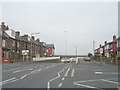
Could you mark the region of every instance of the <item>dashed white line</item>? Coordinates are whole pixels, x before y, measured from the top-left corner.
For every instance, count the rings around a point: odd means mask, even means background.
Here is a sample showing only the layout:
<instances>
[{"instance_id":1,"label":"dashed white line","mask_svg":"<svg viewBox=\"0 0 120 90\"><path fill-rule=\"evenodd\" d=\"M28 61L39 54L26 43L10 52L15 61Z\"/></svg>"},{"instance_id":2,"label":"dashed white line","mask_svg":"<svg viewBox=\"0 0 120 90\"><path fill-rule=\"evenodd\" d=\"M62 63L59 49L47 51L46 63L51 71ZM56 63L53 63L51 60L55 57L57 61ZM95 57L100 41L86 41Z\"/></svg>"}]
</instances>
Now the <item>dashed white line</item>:
<instances>
[{"instance_id":1,"label":"dashed white line","mask_svg":"<svg viewBox=\"0 0 120 90\"><path fill-rule=\"evenodd\" d=\"M47 86L48 90L50 89L50 82L48 82Z\"/></svg>"},{"instance_id":2,"label":"dashed white line","mask_svg":"<svg viewBox=\"0 0 120 90\"><path fill-rule=\"evenodd\" d=\"M96 75L100 75L104 73L101 72L95 72Z\"/></svg>"},{"instance_id":3,"label":"dashed white line","mask_svg":"<svg viewBox=\"0 0 120 90\"><path fill-rule=\"evenodd\" d=\"M74 69L72 69L71 76L72 77L74 77Z\"/></svg>"},{"instance_id":4,"label":"dashed white line","mask_svg":"<svg viewBox=\"0 0 120 90\"><path fill-rule=\"evenodd\" d=\"M25 73L25 75L20 78L23 79L27 76Z\"/></svg>"},{"instance_id":5,"label":"dashed white line","mask_svg":"<svg viewBox=\"0 0 120 90\"><path fill-rule=\"evenodd\" d=\"M58 86L58 87L62 87L62 83L61 82Z\"/></svg>"},{"instance_id":6,"label":"dashed white line","mask_svg":"<svg viewBox=\"0 0 120 90\"><path fill-rule=\"evenodd\" d=\"M66 75L67 77L70 70L71 66L70 66L66 72L64 76L66 77Z\"/></svg>"},{"instance_id":7,"label":"dashed white line","mask_svg":"<svg viewBox=\"0 0 120 90\"><path fill-rule=\"evenodd\" d=\"M62 78L63 81L65 78Z\"/></svg>"}]
</instances>

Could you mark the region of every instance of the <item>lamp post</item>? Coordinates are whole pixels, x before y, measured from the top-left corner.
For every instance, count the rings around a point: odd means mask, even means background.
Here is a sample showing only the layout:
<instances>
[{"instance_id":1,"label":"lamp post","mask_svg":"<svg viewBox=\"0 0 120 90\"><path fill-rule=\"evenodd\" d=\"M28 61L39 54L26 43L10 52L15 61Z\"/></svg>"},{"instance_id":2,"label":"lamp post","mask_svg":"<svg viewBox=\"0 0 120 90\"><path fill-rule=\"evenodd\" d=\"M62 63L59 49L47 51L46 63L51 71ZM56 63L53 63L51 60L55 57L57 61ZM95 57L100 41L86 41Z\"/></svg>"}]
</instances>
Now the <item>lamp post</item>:
<instances>
[{"instance_id":1,"label":"lamp post","mask_svg":"<svg viewBox=\"0 0 120 90\"><path fill-rule=\"evenodd\" d=\"M93 54L95 57L95 41L93 41Z\"/></svg>"},{"instance_id":2,"label":"lamp post","mask_svg":"<svg viewBox=\"0 0 120 90\"><path fill-rule=\"evenodd\" d=\"M32 46L32 40L31 43L31 61L32 59L32 49L33 51ZM41 34L38 32L36 33L31 33L31 38L32 36L32 35L37 34Z\"/></svg>"},{"instance_id":3,"label":"lamp post","mask_svg":"<svg viewBox=\"0 0 120 90\"><path fill-rule=\"evenodd\" d=\"M73 46L75 49L75 54L77 57L77 46Z\"/></svg>"},{"instance_id":4,"label":"lamp post","mask_svg":"<svg viewBox=\"0 0 120 90\"><path fill-rule=\"evenodd\" d=\"M67 32L66 30L64 31L65 35L65 61L66 61L67 49L67 34L66 36Z\"/></svg>"},{"instance_id":5,"label":"lamp post","mask_svg":"<svg viewBox=\"0 0 120 90\"><path fill-rule=\"evenodd\" d=\"M0 43L0 61L2 61L2 43ZM2 42L2 29L0 27L0 42Z\"/></svg>"}]
</instances>

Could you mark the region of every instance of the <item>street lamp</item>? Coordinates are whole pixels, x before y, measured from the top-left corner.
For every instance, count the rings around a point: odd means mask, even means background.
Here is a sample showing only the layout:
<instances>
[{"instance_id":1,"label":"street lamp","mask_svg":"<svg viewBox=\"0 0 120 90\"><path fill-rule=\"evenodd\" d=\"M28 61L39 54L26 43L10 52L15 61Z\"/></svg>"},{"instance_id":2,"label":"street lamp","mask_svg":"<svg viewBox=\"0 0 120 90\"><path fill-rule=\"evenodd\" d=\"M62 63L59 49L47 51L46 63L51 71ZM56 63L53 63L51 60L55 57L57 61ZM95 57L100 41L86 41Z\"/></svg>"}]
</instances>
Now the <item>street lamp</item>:
<instances>
[{"instance_id":1,"label":"street lamp","mask_svg":"<svg viewBox=\"0 0 120 90\"><path fill-rule=\"evenodd\" d=\"M31 60L32 58L32 40L31 42ZM31 38L32 36L32 35L37 34L41 34L38 32L36 33L31 33Z\"/></svg>"},{"instance_id":2,"label":"street lamp","mask_svg":"<svg viewBox=\"0 0 120 90\"><path fill-rule=\"evenodd\" d=\"M75 49L75 54L77 57L77 46L73 46Z\"/></svg>"},{"instance_id":3,"label":"street lamp","mask_svg":"<svg viewBox=\"0 0 120 90\"><path fill-rule=\"evenodd\" d=\"M95 55L95 41L93 41L93 55Z\"/></svg>"},{"instance_id":4,"label":"street lamp","mask_svg":"<svg viewBox=\"0 0 120 90\"><path fill-rule=\"evenodd\" d=\"M65 35L65 57L67 54L67 46L66 48L67 44L67 35L66 37L67 31L64 31ZM65 59L66 61L66 56Z\"/></svg>"}]
</instances>

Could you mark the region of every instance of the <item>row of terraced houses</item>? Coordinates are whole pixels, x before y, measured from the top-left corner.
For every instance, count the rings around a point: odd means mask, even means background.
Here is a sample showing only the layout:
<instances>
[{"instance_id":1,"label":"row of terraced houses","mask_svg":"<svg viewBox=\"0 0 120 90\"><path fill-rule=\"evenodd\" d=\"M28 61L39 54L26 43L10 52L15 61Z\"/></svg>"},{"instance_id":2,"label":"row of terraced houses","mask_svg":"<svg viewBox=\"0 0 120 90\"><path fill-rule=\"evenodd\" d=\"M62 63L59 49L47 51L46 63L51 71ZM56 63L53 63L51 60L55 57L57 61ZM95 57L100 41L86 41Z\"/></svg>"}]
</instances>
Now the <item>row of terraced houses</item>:
<instances>
[{"instance_id":1,"label":"row of terraced houses","mask_svg":"<svg viewBox=\"0 0 120 90\"><path fill-rule=\"evenodd\" d=\"M7 59L9 59L13 61L23 61L24 58L24 61L31 60L35 57L37 58L44 57L50 57L54 56L55 52L55 48L54 44L46 44L45 42L41 42L39 38L35 39L35 37L34 36L30 36L26 34L22 36L21 37L20 31L16 31L12 29L8 29L10 28L4 24L6 23L2 22L1 24L1 28L0 28L2 31L2 60ZM22 52L23 51L28 51L28 55L23 57Z\"/></svg>"},{"instance_id":2,"label":"row of terraced houses","mask_svg":"<svg viewBox=\"0 0 120 90\"><path fill-rule=\"evenodd\" d=\"M96 56L99 56L103 58L101 59L105 58L106 61L106 57L108 60L108 58L115 62L117 61L117 64L119 59L118 57L120 57L120 37L117 38L116 35L113 35L113 37L112 41L109 42L105 41L103 46L102 44L101 46L101 43L97 49L96 48L94 52ZM100 59L99 58L99 60L100 60Z\"/></svg>"}]
</instances>

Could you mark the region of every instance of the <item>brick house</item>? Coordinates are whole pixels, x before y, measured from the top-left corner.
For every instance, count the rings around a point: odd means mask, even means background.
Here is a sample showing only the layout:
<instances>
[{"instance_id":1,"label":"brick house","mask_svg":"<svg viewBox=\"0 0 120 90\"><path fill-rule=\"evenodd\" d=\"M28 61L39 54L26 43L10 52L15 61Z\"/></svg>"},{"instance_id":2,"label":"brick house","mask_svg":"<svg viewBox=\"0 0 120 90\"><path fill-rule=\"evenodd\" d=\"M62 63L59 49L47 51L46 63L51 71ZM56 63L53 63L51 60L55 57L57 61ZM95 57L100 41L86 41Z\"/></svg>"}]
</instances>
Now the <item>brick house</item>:
<instances>
[{"instance_id":1,"label":"brick house","mask_svg":"<svg viewBox=\"0 0 120 90\"><path fill-rule=\"evenodd\" d=\"M45 42L40 42L40 41L38 38L36 41L34 36L31 36L31 37L26 34L22 36L21 36L19 31L17 31L7 28L9 27L5 25L3 21L1 24L1 28L0 28L2 31L2 52L1 50L2 55L2 59L10 59L10 61L14 61L18 62L19 61L23 61L23 57L22 52L24 50L28 50L29 52L28 56L24 56L24 61L32 60L34 58L32 57L40 58L38 57L53 56L54 54L54 49L55 49L53 44L48 44L47 47Z\"/></svg>"},{"instance_id":2,"label":"brick house","mask_svg":"<svg viewBox=\"0 0 120 90\"><path fill-rule=\"evenodd\" d=\"M46 43L44 42L40 42L40 51L41 49L40 57L45 57L46 55Z\"/></svg>"},{"instance_id":3,"label":"brick house","mask_svg":"<svg viewBox=\"0 0 120 90\"><path fill-rule=\"evenodd\" d=\"M117 40L117 56L120 56L120 37L118 37Z\"/></svg>"},{"instance_id":4,"label":"brick house","mask_svg":"<svg viewBox=\"0 0 120 90\"><path fill-rule=\"evenodd\" d=\"M56 55L55 54L55 48L54 44L46 44L46 50L47 48L46 52L46 56L49 57Z\"/></svg>"}]
</instances>

